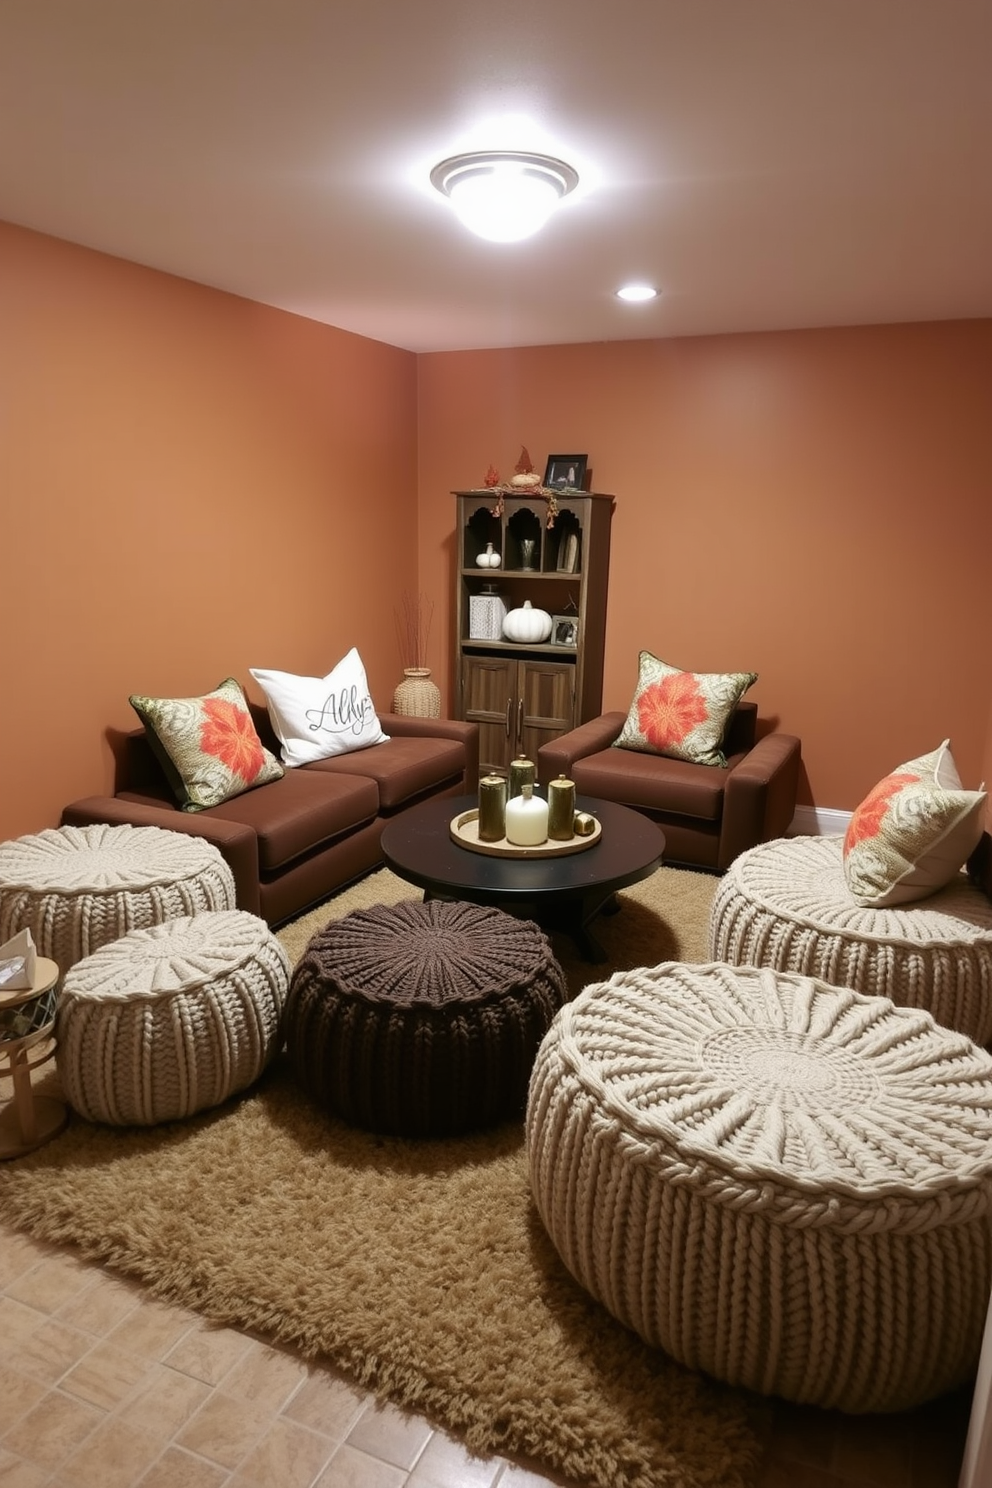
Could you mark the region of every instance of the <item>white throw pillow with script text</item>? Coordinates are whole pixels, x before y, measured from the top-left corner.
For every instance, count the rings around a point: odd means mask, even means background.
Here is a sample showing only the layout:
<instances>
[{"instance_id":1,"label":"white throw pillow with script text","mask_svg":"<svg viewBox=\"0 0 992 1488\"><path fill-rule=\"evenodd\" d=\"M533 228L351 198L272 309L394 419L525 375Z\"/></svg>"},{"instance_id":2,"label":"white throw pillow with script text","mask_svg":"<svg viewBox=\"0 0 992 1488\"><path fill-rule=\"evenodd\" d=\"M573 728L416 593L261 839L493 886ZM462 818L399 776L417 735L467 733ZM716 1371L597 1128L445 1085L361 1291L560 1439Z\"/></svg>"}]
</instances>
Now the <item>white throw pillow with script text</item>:
<instances>
[{"instance_id":1,"label":"white throw pillow with script text","mask_svg":"<svg viewBox=\"0 0 992 1488\"><path fill-rule=\"evenodd\" d=\"M365 670L357 649L353 648L324 678L301 676L279 671L250 668L250 674L264 691L273 728L280 740L283 763L289 766L300 766L316 760L363 749L388 740L381 727L369 692Z\"/></svg>"}]
</instances>

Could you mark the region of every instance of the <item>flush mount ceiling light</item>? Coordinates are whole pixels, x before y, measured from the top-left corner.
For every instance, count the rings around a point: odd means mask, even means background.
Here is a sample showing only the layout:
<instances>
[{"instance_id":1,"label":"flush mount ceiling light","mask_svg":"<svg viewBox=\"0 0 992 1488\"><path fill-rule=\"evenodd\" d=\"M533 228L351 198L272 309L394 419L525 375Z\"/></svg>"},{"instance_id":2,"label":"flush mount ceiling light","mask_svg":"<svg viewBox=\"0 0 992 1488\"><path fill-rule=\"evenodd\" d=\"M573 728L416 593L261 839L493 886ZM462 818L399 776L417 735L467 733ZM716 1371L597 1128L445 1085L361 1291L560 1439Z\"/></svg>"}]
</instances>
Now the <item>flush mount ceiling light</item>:
<instances>
[{"instance_id":1,"label":"flush mount ceiling light","mask_svg":"<svg viewBox=\"0 0 992 1488\"><path fill-rule=\"evenodd\" d=\"M465 226L479 236L497 242L519 241L536 233L544 224L559 201L578 184L578 175L572 167L556 158L539 154L505 151L478 151L449 157L433 168L430 179L437 190L448 197L456 213Z\"/></svg>"},{"instance_id":2,"label":"flush mount ceiling light","mask_svg":"<svg viewBox=\"0 0 992 1488\"><path fill-rule=\"evenodd\" d=\"M644 284L635 283L621 287L616 292L616 297L627 302L635 303L648 301L656 297L658 292L654 287Z\"/></svg>"}]
</instances>

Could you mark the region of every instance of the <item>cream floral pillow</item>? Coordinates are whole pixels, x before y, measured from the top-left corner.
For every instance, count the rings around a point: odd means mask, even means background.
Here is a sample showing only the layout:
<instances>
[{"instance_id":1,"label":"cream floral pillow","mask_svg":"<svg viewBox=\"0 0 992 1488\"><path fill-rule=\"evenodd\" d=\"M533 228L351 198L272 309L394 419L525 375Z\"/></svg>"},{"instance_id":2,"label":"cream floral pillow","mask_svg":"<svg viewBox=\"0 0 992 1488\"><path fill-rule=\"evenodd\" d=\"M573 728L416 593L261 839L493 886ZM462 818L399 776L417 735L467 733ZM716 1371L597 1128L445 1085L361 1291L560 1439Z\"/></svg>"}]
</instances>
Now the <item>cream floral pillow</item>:
<instances>
[{"instance_id":1,"label":"cream floral pillow","mask_svg":"<svg viewBox=\"0 0 992 1488\"><path fill-rule=\"evenodd\" d=\"M728 723L741 697L757 680L756 673L700 674L682 671L665 663L647 651L640 651L638 688L622 730L613 747L660 754L692 762L725 767L727 762L721 747Z\"/></svg>"},{"instance_id":2,"label":"cream floral pillow","mask_svg":"<svg viewBox=\"0 0 992 1488\"><path fill-rule=\"evenodd\" d=\"M200 697L164 699L132 694L129 700L144 725L150 743L184 812L196 812L219 804L254 787L283 776L283 766L261 742L239 683L230 677L210 693Z\"/></svg>"},{"instance_id":3,"label":"cream floral pillow","mask_svg":"<svg viewBox=\"0 0 992 1488\"><path fill-rule=\"evenodd\" d=\"M843 842L843 862L847 886L858 905L880 907L922 899L950 883L977 845L983 831L987 796L984 790L964 791L948 743L945 739L938 749L903 765L879 782L853 813Z\"/></svg>"}]
</instances>

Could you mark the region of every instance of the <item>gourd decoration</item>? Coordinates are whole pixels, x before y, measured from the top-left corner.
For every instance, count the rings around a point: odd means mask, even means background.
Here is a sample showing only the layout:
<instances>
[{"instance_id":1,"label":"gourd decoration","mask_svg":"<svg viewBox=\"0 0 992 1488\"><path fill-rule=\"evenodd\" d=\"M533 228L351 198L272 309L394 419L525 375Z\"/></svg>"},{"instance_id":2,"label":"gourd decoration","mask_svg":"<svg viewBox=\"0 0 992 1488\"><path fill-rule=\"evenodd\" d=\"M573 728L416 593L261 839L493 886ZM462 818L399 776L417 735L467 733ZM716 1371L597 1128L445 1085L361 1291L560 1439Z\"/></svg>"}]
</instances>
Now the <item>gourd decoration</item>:
<instances>
[{"instance_id":1,"label":"gourd decoration","mask_svg":"<svg viewBox=\"0 0 992 1488\"><path fill-rule=\"evenodd\" d=\"M552 629L552 617L548 612L533 607L530 600L525 600L522 607L511 610L505 616L502 629L505 638L520 644L537 644L545 641L550 637Z\"/></svg>"},{"instance_id":2,"label":"gourd decoration","mask_svg":"<svg viewBox=\"0 0 992 1488\"><path fill-rule=\"evenodd\" d=\"M496 568L500 566L501 560L500 554L496 553L492 543L487 543L485 552L478 554L475 561L477 567L484 568Z\"/></svg>"},{"instance_id":3,"label":"gourd decoration","mask_svg":"<svg viewBox=\"0 0 992 1488\"><path fill-rule=\"evenodd\" d=\"M524 490L540 488L542 484L541 476L536 472L526 447L521 448L521 454L516 467L516 472L510 479L511 487Z\"/></svg>"}]
</instances>

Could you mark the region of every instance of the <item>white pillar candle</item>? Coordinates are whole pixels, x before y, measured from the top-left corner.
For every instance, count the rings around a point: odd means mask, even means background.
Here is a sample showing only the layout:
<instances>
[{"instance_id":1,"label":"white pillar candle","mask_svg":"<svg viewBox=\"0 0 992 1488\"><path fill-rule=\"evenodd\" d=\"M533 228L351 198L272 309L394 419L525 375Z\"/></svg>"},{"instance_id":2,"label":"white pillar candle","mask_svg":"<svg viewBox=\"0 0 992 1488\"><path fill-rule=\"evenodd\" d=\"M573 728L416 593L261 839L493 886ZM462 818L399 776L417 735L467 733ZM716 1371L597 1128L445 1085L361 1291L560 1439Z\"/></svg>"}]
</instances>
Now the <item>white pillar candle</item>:
<instances>
[{"instance_id":1,"label":"white pillar candle","mask_svg":"<svg viewBox=\"0 0 992 1488\"><path fill-rule=\"evenodd\" d=\"M537 846L547 841L548 817L548 803L533 794L533 786L528 783L523 786L520 795L511 797L506 803L505 814L505 828L506 838L509 843L520 846Z\"/></svg>"}]
</instances>

